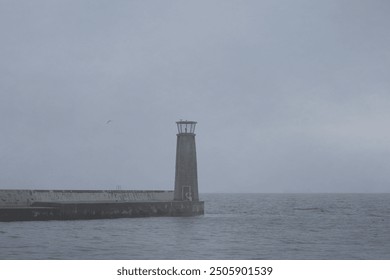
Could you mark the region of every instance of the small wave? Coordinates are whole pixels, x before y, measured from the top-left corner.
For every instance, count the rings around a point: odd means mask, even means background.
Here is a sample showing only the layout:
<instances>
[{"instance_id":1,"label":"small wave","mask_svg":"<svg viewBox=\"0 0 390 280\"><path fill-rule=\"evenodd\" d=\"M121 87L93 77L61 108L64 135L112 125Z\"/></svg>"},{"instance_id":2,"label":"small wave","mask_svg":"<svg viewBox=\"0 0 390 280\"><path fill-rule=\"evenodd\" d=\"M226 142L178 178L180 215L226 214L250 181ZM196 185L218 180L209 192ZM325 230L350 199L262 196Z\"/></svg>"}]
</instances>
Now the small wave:
<instances>
[{"instance_id":1,"label":"small wave","mask_svg":"<svg viewBox=\"0 0 390 280\"><path fill-rule=\"evenodd\" d=\"M11 238L16 239L21 237L17 235L12 235L8 237Z\"/></svg>"},{"instance_id":2,"label":"small wave","mask_svg":"<svg viewBox=\"0 0 390 280\"><path fill-rule=\"evenodd\" d=\"M208 217L213 217L211 218L218 217L237 217L241 215L234 213L207 213L203 216Z\"/></svg>"},{"instance_id":3,"label":"small wave","mask_svg":"<svg viewBox=\"0 0 390 280\"><path fill-rule=\"evenodd\" d=\"M308 208L293 208L294 210L309 211L316 211L325 212L325 210L321 208L315 207L310 207Z\"/></svg>"}]
</instances>

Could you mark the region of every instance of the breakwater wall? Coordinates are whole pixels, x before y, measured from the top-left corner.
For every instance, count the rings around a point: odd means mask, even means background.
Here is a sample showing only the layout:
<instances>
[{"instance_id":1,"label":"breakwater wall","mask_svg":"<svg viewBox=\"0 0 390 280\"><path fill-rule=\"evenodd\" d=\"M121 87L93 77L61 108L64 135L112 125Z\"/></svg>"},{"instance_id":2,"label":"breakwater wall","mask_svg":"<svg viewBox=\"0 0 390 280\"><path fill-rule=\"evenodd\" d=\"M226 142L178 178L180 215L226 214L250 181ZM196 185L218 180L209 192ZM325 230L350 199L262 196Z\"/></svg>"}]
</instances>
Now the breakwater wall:
<instances>
[{"instance_id":1,"label":"breakwater wall","mask_svg":"<svg viewBox=\"0 0 390 280\"><path fill-rule=\"evenodd\" d=\"M176 216L192 216L204 214L204 203L199 201L195 202L185 201L156 201L152 202L116 202L96 203L92 202L86 203L44 203L40 202L34 203L29 207L16 207L0 208L0 222L25 221L69 220L103 219L124 218L149 217Z\"/></svg>"},{"instance_id":2,"label":"breakwater wall","mask_svg":"<svg viewBox=\"0 0 390 280\"><path fill-rule=\"evenodd\" d=\"M138 202L145 201L149 202L156 201L168 201L173 200L173 191L157 191L149 190L145 191L139 190L21 190L23 189L16 190L6 189L4 190L0 190L0 207L27 207L37 203L86 203L90 202L99 203L126 202Z\"/></svg>"},{"instance_id":3,"label":"breakwater wall","mask_svg":"<svg viewBox=\"0 0 390 280\"><path fill-rule=\"evenodd\" d=\"M100 191L96 190L0 190L0 222L21 221L69 220L126 218L160 216L192 216L204 214L204 202L200 201L178 201L173 199L174 195L174 191L157 191L117 190L104 190Z\"/></svg>"}]
</instances>

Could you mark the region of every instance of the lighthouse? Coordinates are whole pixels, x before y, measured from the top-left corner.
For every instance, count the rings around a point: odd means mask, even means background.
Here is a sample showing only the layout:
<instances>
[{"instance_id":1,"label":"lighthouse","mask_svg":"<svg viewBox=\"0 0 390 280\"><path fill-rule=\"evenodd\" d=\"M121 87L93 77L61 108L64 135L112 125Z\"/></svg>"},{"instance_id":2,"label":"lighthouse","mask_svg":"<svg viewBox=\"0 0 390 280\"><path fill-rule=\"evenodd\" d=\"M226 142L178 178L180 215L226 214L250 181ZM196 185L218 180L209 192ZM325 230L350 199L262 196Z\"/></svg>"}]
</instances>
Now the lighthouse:
<instances>
[{"instance_id":1,"label":"lighthouse","mask_svg":"<svg viewBox=\"0 0 390 280\"><path fill-rule=\"evenodd\" d=\"M177 123L178 132L177 137L176 160L175 177L174 200L179 201L199 201L198 187L197 170L196 145L195 142L195 127L198 122L192 121L183 121L181 120L175 123Z\"/></svg>"}]
</instances>

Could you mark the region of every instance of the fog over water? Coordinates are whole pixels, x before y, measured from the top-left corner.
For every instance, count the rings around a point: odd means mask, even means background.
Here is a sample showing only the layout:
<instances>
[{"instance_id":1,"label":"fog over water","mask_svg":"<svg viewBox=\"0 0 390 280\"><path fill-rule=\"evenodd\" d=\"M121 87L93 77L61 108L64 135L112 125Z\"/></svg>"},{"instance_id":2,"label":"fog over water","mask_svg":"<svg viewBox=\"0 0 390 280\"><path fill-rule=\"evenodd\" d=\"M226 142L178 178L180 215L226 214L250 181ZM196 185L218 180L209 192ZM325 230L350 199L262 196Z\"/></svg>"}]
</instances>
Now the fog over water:
<instances>
[{"instance_id":1,"label":"fog over water","mask_svg":"<svg viewBox=\"0 0 390 280\"><path fill-rule=\"evenodd\" d=\"M0 188L113 189L120 185L124 189L173 189L176 141L175 120L186 119L198 121L197 132L199 192L388 192L390 183L390 81L389 77L390 67L390 1L381 0L275 1L271 0L251 1L65 1L0 1Z\"/></svg>"}]
</instances>

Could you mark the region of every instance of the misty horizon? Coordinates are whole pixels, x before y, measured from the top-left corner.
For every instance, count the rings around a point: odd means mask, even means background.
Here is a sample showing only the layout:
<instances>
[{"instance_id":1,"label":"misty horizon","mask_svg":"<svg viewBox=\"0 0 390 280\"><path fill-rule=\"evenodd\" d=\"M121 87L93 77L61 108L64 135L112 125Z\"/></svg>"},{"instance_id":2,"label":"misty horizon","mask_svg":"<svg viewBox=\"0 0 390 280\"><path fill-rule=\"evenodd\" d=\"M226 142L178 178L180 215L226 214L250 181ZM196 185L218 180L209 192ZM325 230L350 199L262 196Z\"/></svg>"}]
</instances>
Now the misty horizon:
<instances>
[{"instance_id":1,"label":"misty horizon","mask_svg":"<svg viewBox=\"0 0 390 280\"><path fill-rule=\"evenodd\" d=\"M381 0L282 1L163 1L114 1L74 1L0 1L0 132L0 189L102 189L173 190L175 169L176 121L183 119L197 121L196 135L199 193L388 193L390 184L390 133L387 128L390 120L390 71L389 3Z\"/></svg>"}]
</instances>

